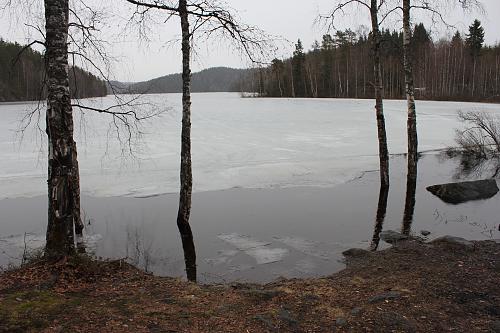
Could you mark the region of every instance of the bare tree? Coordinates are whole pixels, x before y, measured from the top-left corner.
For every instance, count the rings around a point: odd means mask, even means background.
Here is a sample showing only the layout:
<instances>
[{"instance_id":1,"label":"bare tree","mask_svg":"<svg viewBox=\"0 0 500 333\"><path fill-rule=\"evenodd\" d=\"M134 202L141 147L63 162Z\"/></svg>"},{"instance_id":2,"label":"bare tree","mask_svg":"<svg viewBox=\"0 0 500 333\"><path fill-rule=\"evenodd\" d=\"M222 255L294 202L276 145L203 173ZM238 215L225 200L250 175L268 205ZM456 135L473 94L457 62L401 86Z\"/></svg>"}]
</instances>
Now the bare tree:
<instances>
[{"instance_id":1,"label":"bare tree","mask_svg":"<svg viewBox=\"0 0 500 333\"><path fill-rule=\"evenodd\" d=\"M403 0L403 62L405 77L405 88L407 103L407 109L408 115L407 122L408 144L408 153L407 157L408 171L408 177L416 180L417 174L418 152L417 121L416 117L415 94L412 59L411 58L411 20L410 16L411 0Z\"/></svg>"},{"instance_id":2,"label":"bare tree","mask_svg":"<svg viewBox=\"0 0 500 333\"><path fill-rule=\"evenodd\" d=\"M358 5L369 10L371 22L371 39L373 58L373 66L374 80L373 84L376 103L375 106L379 147L380 181L382 187L389 187L389 154L387 144L387 138L383 106L384 88L382 80L381 57L381 46L382 40L380 31L380 27L382 23L395 9L387 9L387 0L370 0L370 2L363 0L348 0L346 1L337 1L335 8L327 15L320 18L324 19L328 19L330 23L329 22L328 29L335 29L334 22L339 14L343 13L346 6L353 5ZM385 7L385 12L380 20L380 10Z\"/></svg>"},{"instance_id":3,"label":"bare tree","mask_svg":"<svg viewBox=\"0 0 500 333\"><path fill-rule=\"evenodd\" d=\"M75 233L79 250L84 249L82 240L83 228L80 212L80 180L76 145L73 134L74 129L73 120L74 109L101 113L112 116L111 123L121 143L131 149L132 133L139 133L139 122L158 115L163 111L152 108L144 112L136 109L150 103L138 103L138 96L127 100L117 95L111 84L117 103L107 108L98 108L86 105L79 99L71 101L72 94L70 90L69 78L70 60L74 71L77 57L88 65L110 84L109 75L105 74L106 70L98 64L98 60L105 64L110 61L110 57L105 53L104 42L97 38L97 24L102 18L99 12L86 5L83 0L71 2L71 7L68 0L44 0L45 29L36 23L25 24L40 35L41 39L35 39L22 49L18 57L31 46L37 44L45 47L45 71L38 97L39 103L24 116L21 126L22 134L32 122L37 121L36 126L40 129L39 121L45 104L41 102L46 89L47 94L46 131L48 139L48 196L49 202L46 241L46 253L49 258L57 258L73 254L75 250ZM30 12L30 16L36 17L36 12L43 9L28 1L23 1L20 5ZM13 9L11 1L7 0L2 3L1 9ZM74 72L75 90L78 90L78 83ZM19 13L10 13L20 19ZM120 133L125 131L125 137Z\"/></svg>"},{"instance_id":4,"label":"bare tree","mask_svg":"<svg viewBox=\"0 0 500 333\"><path fill-rule=\"evenodd\" d=\"M191 70L190 65L192 49L191 44L196 33L200 33L208 37L218 34L235 42L236 47L240 50L253 62L259 62L259 58L267 51L264 46L269 45L270 40L260 29L237 22L235 15L225 8L224 3L215 0L211 1L192 1L182 0L169 2L124 0L136 6L136 10L133 16L137 19L137 23L143 27L147 20L147 16L151 8L166 12L167 20L174 16L180 16L182 55L182 120L181 143L180 188L179 203L177 219L177 225L180 233L184 251L187 275L189 280L196 281L196 257L192 231L189 223L191 210L192 184L193 178L192 173L191 150Z\"/></svg>"},{"instance_id":5,"label":"bare tree","mask_svg":"<svg viewBox=\"0 0 500 333\"><path fill-rule=\"evenodd\" d=\"M48 93L46 118L48 143L48 221L46 243L46 255L53 258L74 254L74 242L75 198L76 187L75 181L78 181L78 170L75 161L77 157L76 143L73 138L73 114L69 87L68 60L68 48L67 44L69 20L69 5L68 0L45 0L46 38L45 43L46 49L45 58L47 70Z\"/></svg>"}]
</instances>

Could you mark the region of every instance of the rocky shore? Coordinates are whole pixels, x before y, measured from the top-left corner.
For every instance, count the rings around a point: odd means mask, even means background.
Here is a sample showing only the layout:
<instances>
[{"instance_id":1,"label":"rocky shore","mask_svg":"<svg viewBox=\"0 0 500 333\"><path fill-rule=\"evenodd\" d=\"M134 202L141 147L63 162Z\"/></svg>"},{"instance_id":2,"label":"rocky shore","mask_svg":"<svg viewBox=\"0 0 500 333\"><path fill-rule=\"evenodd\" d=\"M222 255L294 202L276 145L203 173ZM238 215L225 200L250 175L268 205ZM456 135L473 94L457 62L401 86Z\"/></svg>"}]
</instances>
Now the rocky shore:
<instances>
[{"instance_id":1,"label":"rocky shore","mask_svg":"<svg viewBox=\"0 0 500 333\"><path fill-rule=\"evenodd\" d=\"M346 252L347 268L339 273L324 278L280 280L264 285L248 284L198 285L175 279L149 275L121 261L103 262L83 257L73 258L56 263L36 262L21 268L0 274L0 331L7 332L271 332L500 332L500 241L474 242L452 237L445 237L428 243L413 239L395 241L390 249L377 252L351 250Z\"/></svg>"}]
</instances>

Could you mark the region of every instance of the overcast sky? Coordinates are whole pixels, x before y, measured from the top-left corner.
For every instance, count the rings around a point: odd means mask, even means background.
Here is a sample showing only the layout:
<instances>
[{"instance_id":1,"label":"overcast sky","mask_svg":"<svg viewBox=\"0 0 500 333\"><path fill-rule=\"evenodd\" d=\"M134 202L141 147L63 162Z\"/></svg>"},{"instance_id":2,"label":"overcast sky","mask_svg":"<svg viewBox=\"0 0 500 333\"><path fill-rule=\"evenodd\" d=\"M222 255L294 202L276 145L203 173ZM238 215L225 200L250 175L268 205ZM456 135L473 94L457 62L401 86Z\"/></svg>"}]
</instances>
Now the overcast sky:
<instances>
[{"instance_id":1,"label":"overcast sky","mask_svg":"<svg viewBox=\"0 0 500 333\"><path fill-rule=\"evenodd\" d=\"M88 0L107 13L104 17L102 30L103 38L109 41L108 52L116 58L111 67L114 78L123 81L139 81L181 71L180 44L168 42L179 37L179 25L175 18L167 24L156 24L149 33L149 41L139 41L133 27L126 28L126 22L134 9L122 0ZM228 4L238 13L240 21L257 26L272 35L280 37L294 43L299 37L307 50L315 40L321 40L321 36L326 32L325 26L314 23L319 14L327 13L334 0L227 0ZM483 0L484 13L474 12L464 13L459 7L446 10L446 20L464 33L474 18L480 19L485 29L486 44L493 44L500 41L500 0ZM194 71L215 66L246 67L249 63L232 49L229 44L220 41L199 44L193 66ZM31 37L36 36L24 23L42 22L42 8L36 6L30 10L34 14L28 15L24 9L21 14L0 16L0 37L24 43ZM350 28L355 31L362 25L369 26L369 16L365 9L354 7L337 20L336 27L340 29ZM432 27L433 38L439 38L453 33L452 29L446 29L444 25L437 24ZM423 22L431 25L427 14L414 12L413 23ZM292 43L281 42L279 55L288 56L292 49ZM386 28L399 29L401 22L397 15L387 21ZM38 18L28 20L26 16L38 16Z\"/></svg>"}]
</instances>

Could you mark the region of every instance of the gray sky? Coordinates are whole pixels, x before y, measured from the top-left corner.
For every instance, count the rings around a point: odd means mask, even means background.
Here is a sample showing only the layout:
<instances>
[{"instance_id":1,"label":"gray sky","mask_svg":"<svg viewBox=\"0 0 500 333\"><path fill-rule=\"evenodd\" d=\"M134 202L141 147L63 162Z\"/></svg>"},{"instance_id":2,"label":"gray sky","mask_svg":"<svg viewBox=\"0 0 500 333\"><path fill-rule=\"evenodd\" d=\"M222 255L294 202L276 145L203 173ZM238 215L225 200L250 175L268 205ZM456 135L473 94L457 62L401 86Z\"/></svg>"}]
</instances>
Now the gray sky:
<instances>
[{"instance_id":1,"label":"gray sky","mask_svg":"<svg viewBox=\"0 0 500 333\"><path fill-rule=\"evenodd\" d=\"M133 9L122 0L110 0L106 1L88 0L106 13L103 19L102 35L104 40L111 41L107 47L108 53L115 57L111 70L114 78L123 81L134 81L145 80L180 71L181 65L179 43L168 43L179 36L179 25L176 18L166 24L161 23L154 26L148 35L150 40L138 42L137 29L127 28L126 23ZM321 36L326 32L325 27L314 23L320 13L326 13L335 1L329 0L229 0L229 4L238 14L243 22L257 26L272 35L279 36L293 43L300 37L308 49L316 39L321 41ZM474 18L479 18L482 22L486 35L486 44L493 44L500 40L500 0L483 0L484 13L465 13L459 8L446 10L446 20L464 33ZM212 66L246 67L249 63L223 41L201 43L197 48L197 53L192 66L195 71ZM0 37L25 43L28 35L36 36L24 23L43 23L41 6L35 6L31 10L32 14L27 15L26 9L15 15L0 15ZM336 26L340 29L352 28L355 32L361 25L369 26L369 17L365 9L353 7L343 17L339 17ZM435 24L432 29L434 39L454 33L441 24ZM281 42L279 56L288 56L292 50L292 43ZM414 23L421 22L431 24L427 14L414 12ZM395 29L402 25L397 15L387 21L386 27ZM25 22L27 17L38 17ZM77 2L81 0L71 0Z\"/></svg>"}]
</instances>

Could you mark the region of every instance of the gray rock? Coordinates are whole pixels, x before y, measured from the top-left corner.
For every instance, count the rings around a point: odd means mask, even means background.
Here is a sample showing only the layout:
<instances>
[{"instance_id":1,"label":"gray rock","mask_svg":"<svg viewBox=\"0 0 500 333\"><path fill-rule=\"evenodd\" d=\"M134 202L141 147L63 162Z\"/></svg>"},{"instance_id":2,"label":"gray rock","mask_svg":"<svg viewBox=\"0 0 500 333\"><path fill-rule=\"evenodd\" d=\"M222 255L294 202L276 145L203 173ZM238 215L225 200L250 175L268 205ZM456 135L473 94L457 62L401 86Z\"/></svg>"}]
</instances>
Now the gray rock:
<instances>
[{"instance_id":1,"label":"gray rock","mask_svg":"<svg viewBox=\"0 0 500 333\"><path fill-rule=\"evenodd\" d=\"M290 326L296 326L298 323L296 319L294 317L288 310L284 309L280 309L278 316L279 319L285 322Z\"/></svg>"},{"instance_id":2,"label":"gray rock","mask_svg":"<svg viewBox=\"0 0 500 333\"><path fill-rule=\"evenodd\" d=\"M474 243L463 238L451 236L443 236L432 241L431 243L435 244L437 243L462 246L463 247L473 247Z\"/></svg>"},{"instance_id":3,"label":"gray rock","mask_svg":"<svg viewBox=\"0 0 500 333\"><path fill-rule=\"evenodd\" d=\"M392 332L396 331L401 332L406 332L410 333L413 332L417 332L415 325L410 321L402 315L395 312L385 312L380 314L379 320L380 320L388 331Z\"/></svg>"},{"instance_id":4,"label":"gray rock","mask_svg":"<svg viewBox=\"0 0 500 333\"><path fill-rule=\"evenodd\" d=\"M367 250L358 248L351 248L341 253L346 257L356 258L359 257L363 257L371 254L371 252Z\"/></svg>"},{"instance_id":5,"label":"gray rock","mask_svg":"<svg viewBox=\"0 0 500 333\"><path fill-rule=\"evenodd\" d=\"M397 299L401 297L401 294L398 292L393 291L389 291L389 292L374 296L369 299L368 302L374 304L372 303L377 303L382 302L386 300L392 300Z\"/></svg>"},{"instance_id":6,"label":"gray rock","mask_svg":"<svg viewBox=\"0 0 500 333\"><path fill-rule=\"evenodd\" d=\"M338 326L342 327L347 325L347 320L345 318L341 317L340 317L336 319L336 326Z\"/></svg>"},{"instance_id":7,"label":"gray rock","mask_svg":"<svg viewBox=\"0 0 500 333\"><path fill-rule=\"evenodd\" d=\"M421 233L421 235L425 236L425 237L430 235L431 233L432 232L425 230L423 230L419 233Z\"/></svg>"},{"instance_id":8,"label":"gray rock","mask_svg":"<svg viewBox=\"0 0 500 333\"><path fill-rule=\"evenodd\" d=\"M359 307L356 307L351 310L351 315L356 316L360 314L361 314L361 313L363 309Z\"/></svg>"},{"instance_id":9,"label":"gray rock","mask_svg":"<svg viewBox=\"0 0 500 333\"><path fill-rule=\"evenodd\" d=\"M453 183L429 186L427 190L438 197L446 203L458 204L474 200L488 199L494 196L498 193L499 189L495 180L493 179L489 179L485 180L473 181L467 182Z\"/></svg>"},{"instance_id":10,"label":"gray rock","mask_svg":"<svg viewBox=\"0 0 500 333\"><path fill-rule=\"evenodd\" d=\"M384 231L380 233L380 239L381 239L386 242L391 244L396 243L400 241L407 240L408 238L408 236L392 230L387 230L389 231Z\"/></svg>"}]
</instances>

